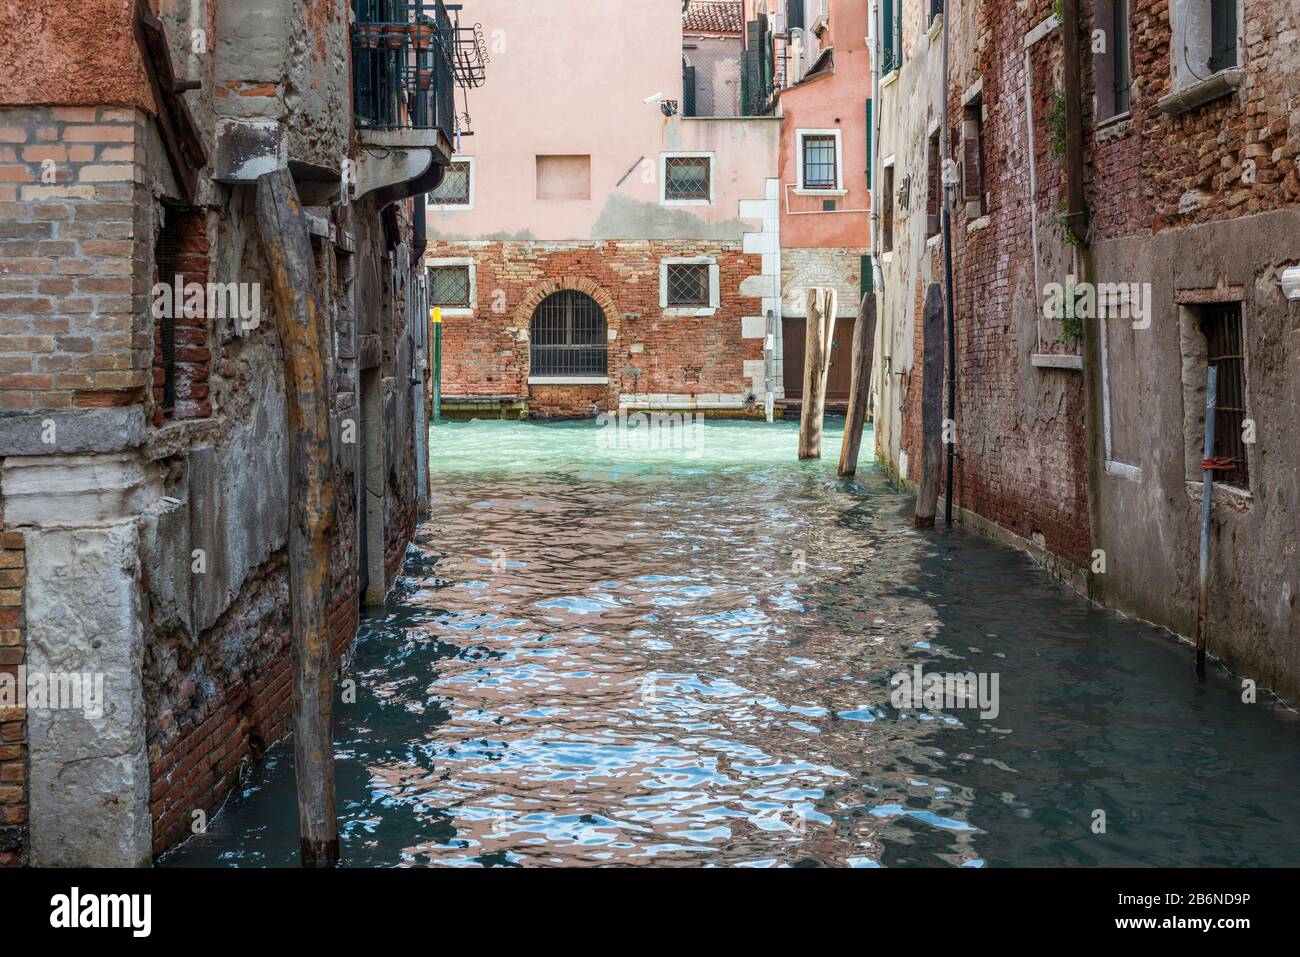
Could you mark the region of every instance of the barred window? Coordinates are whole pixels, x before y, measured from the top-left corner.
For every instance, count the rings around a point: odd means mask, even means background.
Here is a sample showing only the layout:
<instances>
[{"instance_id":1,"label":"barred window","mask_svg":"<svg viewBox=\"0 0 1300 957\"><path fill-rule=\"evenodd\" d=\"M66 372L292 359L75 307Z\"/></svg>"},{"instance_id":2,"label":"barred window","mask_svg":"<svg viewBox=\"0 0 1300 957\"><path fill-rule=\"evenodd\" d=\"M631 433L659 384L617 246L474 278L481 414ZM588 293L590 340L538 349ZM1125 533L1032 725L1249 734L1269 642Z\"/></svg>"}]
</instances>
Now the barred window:
<instances>
[{"instance_id":1,"label":"barred window","mask_svg":"<svg viewBox=\"0 0 1300 957\"><path fill-rule=\"evenodd\" d=\"M1247 450L1243 438L1246 415L1246 377L1241 303L1233 303L1203 308L1201 315L1201 327L1206 339L1206 365L1217 367L1216 407L1213 456L1233 460L1234 470L1217 472L1215 481L1243 489L1249 489Z\"/></svg>"},{"instance_id":2,"label":"barred window","mask_svg":"<svg viewBox=\"0 0 1300 957\"><path fill-rule=\"evenodd\" d=\"M470 293L470 268L464 265L430 267L431 304L437 306L455 308L471 308Z\"/></svg>"},{"instance_id":3,"label":"barred window","mask_svg":"<svg viewBox=\"0 0 1300 957\"><path fill-rule=\"evenodd\" d=\"M666 157L665 162L665 199L670 200L711 200L711 160L707 157Z\"/></svg>"},{"instance_id":4,"label":"barred window","mask_svg":"<svg viewBox=\"0 0 1300 957\"><path fill-rule=\"evenodd\" d=\"M537 377L556 377L579 376L602 377L607 375L607 320L598 303L588 295L572 290L564 290L550 295L539 304L530 322L530 375Z\"/></svg>"},{"instance_id":5,"label":"barred window","mask_svg":"<svg viewBox=\"0 0 1300 957\"><path fill-rule=\"evenodd\" d=\"M471 163L464 161L450 163L444 174L442 182L428 196L430 204L436 206L466 206L470 204Z\"/></svg>"},{"instance_id":6,"label":"barred window","mask_svg":"<svg viewBox=\"0 0 1300 957\"><path fill-rule=\"evenodd\" d=\"M667 287L667 306L671 308L706 308L710 306L710 266L706 264L676 264L670 263L667 267L666 283Z\"/></svg>"},{"instance_id":7,"label":"barred window","mask_svg":"<svg viewBox=\"0 0 1300 957\"><path fill-rule=\"evenodd\" d=\"M836 189L838 184L836 149L836 137L828 135L812 135L803 137L803 188L808 189Z\"/></svg>"}]
</instances>

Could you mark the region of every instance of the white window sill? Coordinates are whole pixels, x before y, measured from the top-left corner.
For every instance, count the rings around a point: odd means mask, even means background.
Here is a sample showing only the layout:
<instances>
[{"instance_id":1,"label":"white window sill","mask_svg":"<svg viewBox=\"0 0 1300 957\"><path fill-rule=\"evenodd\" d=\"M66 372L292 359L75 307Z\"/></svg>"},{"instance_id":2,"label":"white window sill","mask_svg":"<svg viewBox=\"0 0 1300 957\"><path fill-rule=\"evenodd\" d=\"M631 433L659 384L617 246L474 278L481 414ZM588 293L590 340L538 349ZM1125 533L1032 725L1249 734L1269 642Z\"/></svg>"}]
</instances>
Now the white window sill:
<instances>
[{"instance_id":1,"label":"white window sill","mask_svg":"<svg viewBox=\"0 0 1300 957\"><path fill-rule=\"evenodd\" d=\"M713 205L712 200L706 199L666 199L661 201L661 206L709 206Z\"/></svg>"},{"instance_id":2,"label":"white window sill","mask_svg":"<svg viewBox=\"0 0 1300 957\"><path fill-rule=\"evenodd\" d=\"M447 204L429 203L427 208L431 211L445 212L458 211L474 211L474 204Z\"/></svg>"},{"instance_id":3,"label":"white window sill","mask_svg":"<svg viewBox=\"0 0 1300 957\"><path fill-rule=\"evenodd\" d=\"M897 67L883 76L880 81L881 88L891 85L897 81L901 70Z\"/></svg>"},{"instance_id":4,"label":"white window sill","mask_svg":"<svg viewBox=\"0 0 1300 957\"><path fill-rule=\"evenodd\" d=\"M825 189L798 187L794 190L795 195L804 196L846 196L848 191L842 188L832 189Z\"/></svg>"},{"instance_id":5,"label":"white window sill","mask_svg":"<svg viewBox=\"0 0 1300 957\"><path fill-rule=\"evenodd\" d=\"M942 14L936 14L932 22L927 31L927 38L932 42L937 38L942 28L943 22Z\"/></svg>"},{"instance_id":6,"label":"white window sill","mask_svg":"<svg viewBox=\"0 0 1300 957\"><path fill-rule=\"evenodd\" d=\"M932 249L938 246L942 240L942 233L937 233L926 238L926 246L928 249Z\"/></svg>"},{"instance_id":7,"label":"white window sill","mask_svg":"<svg viewBox=\"0 0 1300 957\"><path fill-rule=\"evenodd\" d=\"M894 252L890 250L881 253L879 258L882 264L887 264L892 263L894 256Z\"/></svg>"},{"instance_id":8,"label":"white window sill","mask_svg":"<svg viewBox=\"0 0 1300 957\"><path fill-rule=\"evenodd\" d=\"M991 218L989 214L984 214L969 222L966 227L968 235L987 228L991 225Z\"/></svg>"},{"instance_id":9,"label":"white window sill","mask_svg":"<svg viewBox=\"0 0 1300 957\"><path fill-rule=\"evenodd\" d=\"M472 318L475 314L474 308L440 306L433 304L432 308L440 308L442 319L453 318Z\"/></svg>"},{"instance_id":10,"label":"white window sill","mask_svg":"<svg viewBox=\"0 0 1300 957\"><path fill-rule=\"evenodd\" d=\"M714 316L718 311L718 307L701 307L695 308L673 307L664 307L662 311L665 317L698 317L700 318Z\"/></svg>"},{"instance_id":11,"label":"white window sill","mask_svg":"<svg viewBox=\"0 0 1300 957\"><path fill-rule=\"evenodd\" d=\"M608 376L529 376L529 385L569 385L592 384L608 384L609 380Z\"/></svg>"}]
</instances>

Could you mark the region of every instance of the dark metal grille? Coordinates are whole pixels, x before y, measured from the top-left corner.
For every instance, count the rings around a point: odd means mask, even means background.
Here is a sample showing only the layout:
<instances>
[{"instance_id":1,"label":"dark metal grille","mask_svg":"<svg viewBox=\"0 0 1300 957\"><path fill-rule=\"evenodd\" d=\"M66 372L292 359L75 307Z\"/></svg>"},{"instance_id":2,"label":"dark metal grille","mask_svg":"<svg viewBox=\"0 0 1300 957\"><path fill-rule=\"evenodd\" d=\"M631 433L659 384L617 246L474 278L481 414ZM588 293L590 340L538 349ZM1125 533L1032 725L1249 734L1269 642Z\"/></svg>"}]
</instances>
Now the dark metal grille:
<instances>
[{"instance_id":1,"label":"dark metal grille","mask_svg":"<svg viewBox=\"0 0 1300 957\"><path fill-rule=\"evenodd\" d=\"M469 266L442 266L430 268L431 286L431 303L437 306L467 308L471 306L470 295Z\"/></svg>"},{"instance_id":2,"label":"dark metal grille","mask_svg":"<svg viewBox=\"0 0 1300 957\"><path fill-rule=\"evenodd\" d=\"M184 296L173 298L172 307L159 320L158 349L164 377L162 408L163 414L169 414L175 409L176 395L175 358L176 316L183 308ZM155 263L157 271L157 281L175 287L177 275L177 264L179 241L179 209L164 206L164 222L158 233L155 249Z\"/></svg>"},{"instance_id":3,"label":"dark metal grille","mask_svg":"<svg viewBox=\"0 0 1300 957\"><path fill-rule=\"evenodd\" d=\"M429 200L432 205L450 206L455 205L468 205L470 201L470 164L466 162L452 162L445 171L442 182L429 195Z\"/></svg>"},{"instance_id":4,"label":"dark metal grille","mask_svg":"<svg viewBox=\"0 0 1300 957\"><path fill-rule=\"evenodd\" d=\"M578 291L566 290L551 294L537 307L530 324L530 376L607 376L607 334L606 317L594 299Z\"/></svg>"},{"instance_id":5,"label":"dark metal grille","mask_svg":"<svg viewBox=\"0 0 1300 957\"><path fill-rule=\"evenodd\" d=\"M667 303L669 307L701 308L710 306L709 289L709 264L670 264L667 268Z\"/></svg>"},{"instance_id":6,"label":"dark metal grille","mask_svg":"<svg viewBox=\"0 0 1300 957\"><path fill-rule=\"evenodd\" d=\"M835 141L834 136L808 136L803 139L803 149L804 189L834 189L837 185L836 154Z\"/></svg>"},{"instance_id":7,"label":"dark metal grille","mask_svg":"<svg viewBox=\"0 0 1300 957\"><path fill-rule=\"evenodd\" d=\"M1230 459L1236 464L1235 470L1216 472L1216 481L1244 489L1249 489L1248 459L1243 435L1246 416L1246 378L1241 305L1237 303L1205 308L1200 322L1206 339L1208 365L1217 366L1217 400L1215 426L1214 457Z\"/></svg>"},{"instance_id":8,"label":"dark metal grille","mask_svg":"<svg viewBox=\"0 0 1300 957\"><path fill-rule=\"evenodd\" d=\"M454 99L456 81L468 85L457 71L460 33L453 24L442 0L352 0L355 17L353 28L353 58L354 110L359 127L381 130L404 129L438 129L449 142L454 139L457 122Z\"/></svg>"},{"instance_id":9,"label":"dark metal grille","mask_svg":"<svg viewBox=\"0 0 1300 957\"><path fill-rule=\"evenodd\" d=\"M710 200L711 160L706 157L669 157L665 162L666 198L670 200Z\"/></svg>"}]
</instances>

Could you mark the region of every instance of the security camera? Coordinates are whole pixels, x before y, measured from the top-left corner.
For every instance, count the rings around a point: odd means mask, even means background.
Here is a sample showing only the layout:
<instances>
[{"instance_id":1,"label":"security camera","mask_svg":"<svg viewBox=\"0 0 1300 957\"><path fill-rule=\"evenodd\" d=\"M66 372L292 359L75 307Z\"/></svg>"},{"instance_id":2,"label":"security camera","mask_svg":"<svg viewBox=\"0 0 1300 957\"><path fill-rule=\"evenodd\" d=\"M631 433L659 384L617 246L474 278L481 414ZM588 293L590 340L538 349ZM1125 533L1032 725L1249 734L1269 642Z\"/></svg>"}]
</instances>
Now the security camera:
<instances>
[{"instance_id":1,"label":"security camera","mask_svg":"<svg viewBox=\"0 0 1300 957\"><path fill-rule=\"evenodd\" d=\"M660 102L665 95L661 92L651 95L643 100L643 104L649 105Z\"/></svg>"}]
</instances>

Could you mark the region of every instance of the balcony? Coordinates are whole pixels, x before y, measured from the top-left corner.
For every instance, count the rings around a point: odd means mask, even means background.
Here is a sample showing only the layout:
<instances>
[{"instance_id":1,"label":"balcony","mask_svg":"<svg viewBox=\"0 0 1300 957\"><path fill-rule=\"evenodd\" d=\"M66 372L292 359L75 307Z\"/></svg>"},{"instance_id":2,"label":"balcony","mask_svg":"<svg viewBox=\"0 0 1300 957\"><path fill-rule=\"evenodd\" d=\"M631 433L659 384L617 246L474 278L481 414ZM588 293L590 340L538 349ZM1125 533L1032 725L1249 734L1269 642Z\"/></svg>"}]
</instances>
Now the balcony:
<instances>
[{"instance_id":1,"label":"balcony","mask_svg":"<svg viewBox=\"0 0 1300 957\"><path fill-rule=\"evenodd\" d=\"M459 5L448 6L441 0L352 0L354 19L352 27L353 110L358 142L363 148L357 163L355 198L383 188L382 201L394 201L433 187L458 146L460 135L467 132L455 107L456 88L478 87L484 82L487 59L480 26L462 27L459 23Z\"/></svg>"}]
</instances>

